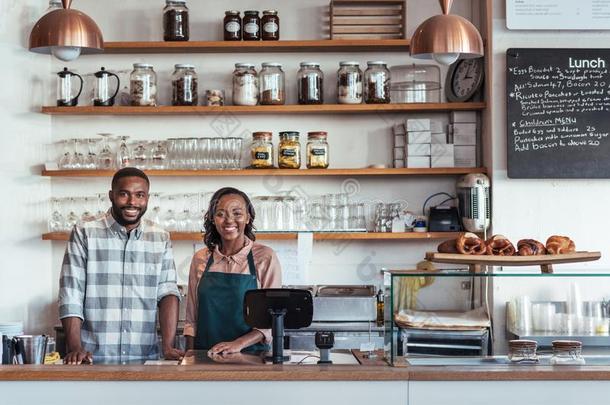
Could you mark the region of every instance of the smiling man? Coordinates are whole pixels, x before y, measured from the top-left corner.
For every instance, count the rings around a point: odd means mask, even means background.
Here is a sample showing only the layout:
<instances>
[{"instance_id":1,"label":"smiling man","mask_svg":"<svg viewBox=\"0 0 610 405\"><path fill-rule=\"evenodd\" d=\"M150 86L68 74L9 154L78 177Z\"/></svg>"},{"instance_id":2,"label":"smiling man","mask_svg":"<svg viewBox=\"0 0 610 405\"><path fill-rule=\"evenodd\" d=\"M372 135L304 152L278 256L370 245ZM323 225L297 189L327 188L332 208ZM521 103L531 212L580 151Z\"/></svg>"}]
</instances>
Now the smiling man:
<instances>
[{"instance_id":1,"label":"smiling man","mask_svg":"<svg viewBox=\"0 0 610 405\"><path fill-rule=\"evenodd\" d=\"M115 173L109 195L113 207L103 216L93 221L83 223L74 227L64 257L60 279L59 312L66 336L67 353L64 362L68 364L90 363L94 361L122 363L155 359L159 358L156 322L158 308L162 339L162 348L164 359L178 359L183 353L173 348L174 344L178 315L179 292L176 284L176 274L169 234L149 221L141 219L147 210L150 182L145 173L135 168L124 168Z\"/></svg>"}]
</instances>

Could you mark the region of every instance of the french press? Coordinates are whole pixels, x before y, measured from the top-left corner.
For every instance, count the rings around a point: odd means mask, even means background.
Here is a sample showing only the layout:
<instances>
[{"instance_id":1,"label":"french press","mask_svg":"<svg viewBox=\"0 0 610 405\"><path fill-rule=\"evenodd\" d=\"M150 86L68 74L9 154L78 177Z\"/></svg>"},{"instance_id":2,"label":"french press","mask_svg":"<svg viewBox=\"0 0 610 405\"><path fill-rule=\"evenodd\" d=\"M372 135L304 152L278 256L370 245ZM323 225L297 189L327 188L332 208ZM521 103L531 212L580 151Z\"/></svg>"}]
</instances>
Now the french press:
<instances>
[{"instance_id":1,"label":"french press","mask_svg":"<svg viewBox=\"0 0 610 405\"><path fill-rule=\"evenodd\" d=\"M83 88L83 80L81 76L68 70L68 68L64 67L63 71L58 72L57 102L57 106L75 106L78 104L78 100ZM73 78L78 78L80 82L80 86L76 95L74 95L76 86L73 86Z\"/></svg>"},{"instance_id":2,"label":"french press","mask_svg":"<svg viewBox=\"0 0 610 405\"><path fill-rule=\"evenodd\" d=\"M94 98L94 106L114 106L115 98L120 88L120 82L119 78L116 74L106 71L104 67L102 67L101 70L95 73L96 80ZM116 89L112 95L110 89L110 77L114 77L116 80Z\"/></svg>"}]
</instances>

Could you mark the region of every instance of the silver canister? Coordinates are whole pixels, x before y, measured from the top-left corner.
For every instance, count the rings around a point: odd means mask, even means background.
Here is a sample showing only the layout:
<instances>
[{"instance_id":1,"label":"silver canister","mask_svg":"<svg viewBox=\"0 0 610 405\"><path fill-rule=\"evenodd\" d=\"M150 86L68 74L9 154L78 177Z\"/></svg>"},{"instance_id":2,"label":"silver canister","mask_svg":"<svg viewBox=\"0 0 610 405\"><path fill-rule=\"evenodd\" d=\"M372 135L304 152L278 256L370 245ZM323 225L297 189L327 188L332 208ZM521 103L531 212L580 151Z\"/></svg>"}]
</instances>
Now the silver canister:
<instances>
[{"instance_id":1,"label":"silver canister","mask_svg":"<svg viewBox=\"0 0 610 405\"><path fill-rule=\"evenodd\" d=\"M45 358L48 336L44 335L21 335L13 337L12 342L13 346L14 357L13 364L44 364L44 358Z\"/></svg>"}]
</instances>

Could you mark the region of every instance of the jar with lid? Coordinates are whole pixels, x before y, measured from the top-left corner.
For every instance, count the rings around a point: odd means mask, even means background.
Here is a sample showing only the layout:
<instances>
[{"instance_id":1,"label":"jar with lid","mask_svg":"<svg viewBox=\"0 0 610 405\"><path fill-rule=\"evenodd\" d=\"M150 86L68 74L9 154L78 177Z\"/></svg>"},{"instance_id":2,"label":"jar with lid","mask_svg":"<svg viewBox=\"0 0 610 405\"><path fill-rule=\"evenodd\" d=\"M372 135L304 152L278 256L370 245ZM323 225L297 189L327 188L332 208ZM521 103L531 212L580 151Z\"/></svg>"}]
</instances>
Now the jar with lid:
<instances>
[{"instance_id":1,"label":"jar with lid","mask_svg":"<svg viewBox=\"0 0 610 405\"><path fill-rule=\"evenodd\" d=\"M324 75L320 68L320 64L316 62L300 62L300 68L297 74L297 81L298 103L301 104L323 104L324 97L323 96L323 89Z\"/></svg>"},{"instance_id":2,"label":"jar with lid","mask_svg":"<svg viewBox=\"0 0 610 405\"><path fill-rule=\"evenodd\" d=\"M519 339L521 340L510 340L509 343L508 359L513 363L525 364L528 363L538 363L539 359L536 353L537 347L537 341Z\"/></svg>"},{"instance_id":3,"label":"jar with lid","mask_svg":"<svg viewBox=\"0 0 610 405\"><path fill-rule=\"evenodd\" d=\"M189 11L186 5L186 0L166 0L166 5L163 11L164 41L189 41Z\"/></svg>"},{"instance_id":4,"label":"jar with lid","mask_svg":"<svg viewBox=\"0 0 610 405\"><path fill-rule=\"evenodd\" d=\"M260 90L260 105L281 105L285 104L285 75L282 69L282 65L278 63L271 63L267 62L262 64L262 69L259 76Z\"/></svg>"},{"instance_id":5,"label":"jar with lid","mask_svg":"<svg viewBox=\"0 0 610 405\"><path fill-rule=\"evenodd\" d=\"M248 41L256 41L261 39L261 32L260 28L261 22L259 16L259 12L250 10L251 11L245 11L242 23L243 25L243 40Z\"/></svg>"},{"instance_id":6,"label":"jar with lid","mask_svg":"<svg viewBox=\"0 0 610 405\"><path fill-rule=\"evenodd\" d=\"M561 341L552 341L553 354L550 360L550 365L585 365L585 360L582 355L582 343L578 341L559 340Z\"/></svg>"},{"instance_id":7,"label":"jar with lid","mask_svg":"<svg viewBox=\"0 0 610 405\"><path fill-rule=\"evenodd\" d=\"M280 40L280 29L278 12L275 10L263 10L263 16L261 20L262 32L262 40Z\"/></svg>"},{"instance_id":8,"label":"jar with lid","mask_svg":"<svg viewBox=\"0 0 610 405\"><path fill-rule=\"evenodd\" d=\"M274 150L272 140L272 132L253 132L253 141L250 147L251 161L251 167L254 168L266 169L273 168L273 162Z\"/></svg>"},{"instance_id":9,"label":"jar with lid","mask_svg":"<svg viewBox=\"0 0 610 405\"><path fill-rule=\"evenodd\" d=\"M327 132L322 131L308 132L308 142L306 147L307 157L307 169L326 169L329 165L329 146L327 142Z\"/></svg>"},{"instance_id":10,"label":"jar with lid","mask_svg":"<svg viewBox=\"0 0 610 405\"><path fill-rule=\"evenodd\" d=\"M230 10L225 12L225 15L223 23L224 27L224 41L240 41L242 38L242 21L240 16L240 12L235 10Z\"/></svg>"},{"instance_id":11,"label":"jar with lid","mask_svg":"<svg viewBox=\"0 0 610 405\"><path fill-rule=\"evenodd\" d=\"M172 75L172 105L177 106L194 106L198 104L198 78L193 65L187 64L175 64L175 70Z\"/></svg>"},{"instance_id":12,"label":"jar with lid","mask_svg":"<svg viewBox=\"0 0 610 405\"><path fill-rule=\"evenodd\" d=\"M301 165L301 149L299 139L299 132L293 131L287 131L283 132L280 132L280 141L278 155L278 167L282 169L299 169Z\"/></svg>"},{"instance_id":13,"label":"jar with lid","mask_svg":"<svg viewBox=\"0 0 610 405\"><path fill-rule=\"evenodd\" d=\"M363 75L358 62L340 62L340 68L337 74L337 100L339 104L358 104L362 103L363 95Z\"/></svg>"},{"instance_id":14,"label":"jar with lid","mask_svg":"<svg viewBox=\"0 0 610 405\"><path fill-rule=\"evenodd\" d=\"M387 67L387 63L382 61L371 61L367 62L368 67L364 73L364 91L365 103L370 104L381 104L390 103L390 72Z\"/></svg>"},{"instance_id":15,"label":"jar with lid","mask_svg":"<svg viewBox=\"0 0 610 405\"><path fill-rule=\"evenodd\" d=\"M233 105L253 106L258 104L259 98L259 78L253 64L245 63L236 63L232 81L233 87Z\"/></svg>"},{"instance_id":16,"label":"jar with lid","mask_svg":"<svg viewBox=\"0 0 610 405\"><path fill-rule=\"evenodd\" d=\"M133 64L134 69L131 73L130 78L130 104L134 106L157 106L157 76L153 69L153 66L149 64L139 63Z\"/></svg>"},{"instance_id":17,"label":"jar with lid","mask_svg":"<svg viewBox=\"0 0 610 405\"><path fill-rule=\"evenodd\" d=\"M391 67L391 99L393 103L439 103L441 99L440 69L437 65L413 65L400 65Z\"/></svg>"}]
</instances>

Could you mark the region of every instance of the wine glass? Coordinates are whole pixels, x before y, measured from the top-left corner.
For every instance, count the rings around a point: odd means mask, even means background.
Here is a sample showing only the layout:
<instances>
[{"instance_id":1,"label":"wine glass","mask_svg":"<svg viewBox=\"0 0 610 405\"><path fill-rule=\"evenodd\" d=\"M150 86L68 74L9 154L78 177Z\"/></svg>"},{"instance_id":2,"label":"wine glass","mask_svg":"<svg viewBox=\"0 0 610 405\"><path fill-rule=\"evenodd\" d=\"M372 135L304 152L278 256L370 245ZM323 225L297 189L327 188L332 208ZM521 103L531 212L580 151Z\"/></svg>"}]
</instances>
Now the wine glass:
<instances>
[{"instance_id":1,"label":"wine glass","mask_svg":"<svg viewBox=\"0 0 610 405\"><path fill-rule=\"evenodd\" d=\"M63 153L59 160L58 165L60 169L68 170L72 168L71 166L72 156L70 149L70 141L66 139L61 141L63 145Z\"/></svg>"},{"instance_id":2,"label":"wine glass","mask_svg":"<svg viewBox=\"0 0 610 405\"><path fill-rule=\"evenodd\" d=\"M62 200L58 198L51 198L51 216L48 222L48 228L49 232L59 232L63 230L63 226L65 221L64 217L62 213Z\"/></svg>"},{"instance_id":3,"label":"wine glass","mask_svg":"<svg viewBox=\"0 0 610 405\"><path fill-rule=\"evenodd\" d=\"M135 167L141 170L146 170L148 167L148 162L149 160L148 155L148 151L146 145L146 141L141 140L137 142L137 143L135 148L133 152L133 163Z\"/></svg>"},{"instance_id":4,"label":"wine glass","mask_svg":"<svg viewBox=\"0 0 610 405\"><path fill-rule=\"evenodd\" d=\"M119 168L123 168L131 166L132 160L132 155L127 143L129 136L120 136L120 142L117 154L117 163Z\"/></svg>"},{"instance_id":5,"label":"wine glass","mask_svg":"<svg viewBox=\"0 0 610 405\"><path fill-rule=\"evenodd\" d=\"M83 165L83 169L91 170L95 170L97 167L98 160L97 156L95 152L95 147L98 140L96 139L88 139L86 140L88 147L88 153L84 158Z\"/></svg>"},{"instance_id":6,"label":"wine glass","mask_svg":"<svg viewBox=\"0 0 610 405\"><path fill-rule=\"evenodd\" d=\"M98 133L99 136L103 137L103 145L101 150L98 156L98 165L97 165L100 170L110 170L115 168L115 157L110 146L110 142L112 138L112 134L108 133Z\"/></svg>"},{"instance_id":7,"label":"wine glass","mask_svg":"<svg viewBox=\"0 0 610 405\"><path fill-rule=\"evenodd\" d=\"M71 139L70 141L72 144L73 150L68 163L68 169L78 170L83 168L83 163L84 159L83 155L79 150L79 139Z\"/></svg>"}]
</instances>

